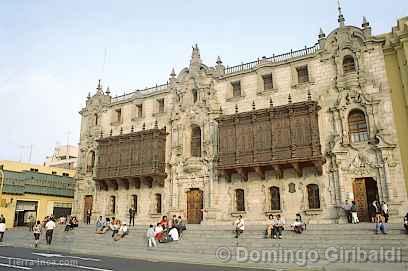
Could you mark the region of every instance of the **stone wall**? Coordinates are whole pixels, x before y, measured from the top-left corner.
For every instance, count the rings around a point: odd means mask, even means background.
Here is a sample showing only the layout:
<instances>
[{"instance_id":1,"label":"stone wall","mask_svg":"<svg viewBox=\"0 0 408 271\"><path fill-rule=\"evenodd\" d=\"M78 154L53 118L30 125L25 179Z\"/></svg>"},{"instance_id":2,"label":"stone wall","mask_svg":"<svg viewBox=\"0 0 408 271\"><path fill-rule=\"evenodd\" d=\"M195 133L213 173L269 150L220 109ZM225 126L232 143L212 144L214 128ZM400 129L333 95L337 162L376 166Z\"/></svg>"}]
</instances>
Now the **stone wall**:
<instances>
[{"instance_id":1,"label":"stone wall","mask_svg":"<svg viewBox=\"0 0 408 271\"><path fill-rule=\"evenodd\" d=\"M377 184L379 200L388 202L396 221L407 207L407 197L392 109L390 90L386 76L381 39L371 36L370 26L366 24L361 28L342 25L327 37L321 32L316 46L277 58L265 59L237 68L235 72L227 72L219 58L215 67L208 67L202 63L198 46L194 47L189 67L182 70L177 76L173 71L167 84L147 91L138 91L120 98L111 98L109 91L103 91L99 84L95 95L88 98L86 107L81 111L82 119L80 150L75 211L80 215L84 213L83 200L85 195L93 195L94 215L113 216L126 220L132 194L138 195L138 213L136 220L140 223L148 223L156 220L163 214L187 216L187 194L190 189L200 189L203 193L203 224L228 224L238 215L244 215L249 223L262 223L270 213L280 213L289 221L293 220L296 213L302 213L309 223L336 223L344 220L344 213L338 208L347 199L353 199L353 183L356 178L373 178ZM248 181L243 181L238 174L233 174L230 182L216 170L218 155L218 132L216 118L224 114L231 114L269 107L271 102L275 106L295 102L305 101L309 97L317 102L321 108L319 115L320 142L325 160L321 175L306 167L301 177L292 169L284 169L283 178L278 178L273 170L267 172L263 181L255 173L249 173ZM90 159L92 151L96 151L96 139L104 137L153 127L156 120L159 128L165 127L168 134L166 142L166 179L163 187L153 184L152 188L142 182L140 188L132 186L128 189L119 185L119 189L98 190L93 179L95 172L87 172L88 165L95 166ZM350 141L348 117L353 110L359 110L364 113L368 127L368 140L354 143ZM201 157L191 157L191 135L193 126L201 128ZM307 184L319 185L320 208L309 209ZM280 188L280 210L271 211L269 189L272 185ZM243 189L245 193L245 212L236 212L235 189ZM308 65L308 82L299 84L297 68ZM344 72L343 61L345 56L353 56L355 68L351 73ZM262 75L273 73L273 89L264 89ZM162 194L162 214L155 213L155 203L154 194ZM113 194L117 199L117 211L113 215L108 209L109 198ZM241 82L241 97L233 97L231 82ZM165 99L164 113L159 112L158 99ZM143 117L137 117L136 107L143 103ZM117 119L117 109L121 109L121 119ZM289 184L294 184L295 191L289 191ZM194 92L198 95L194 102Z\"/></svg>"}]
</instances>

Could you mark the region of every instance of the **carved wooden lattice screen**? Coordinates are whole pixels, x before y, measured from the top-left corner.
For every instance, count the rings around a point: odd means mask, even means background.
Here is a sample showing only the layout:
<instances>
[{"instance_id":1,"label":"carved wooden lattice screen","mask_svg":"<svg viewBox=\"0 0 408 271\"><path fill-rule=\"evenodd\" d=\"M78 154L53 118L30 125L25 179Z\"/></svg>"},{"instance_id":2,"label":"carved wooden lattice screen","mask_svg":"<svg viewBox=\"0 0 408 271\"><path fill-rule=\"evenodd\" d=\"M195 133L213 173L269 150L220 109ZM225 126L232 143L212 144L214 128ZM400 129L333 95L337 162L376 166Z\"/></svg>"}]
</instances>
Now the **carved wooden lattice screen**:
<instances>
[{"instance_id":1,"label":"carved wooden lattice screen","mask_svg":"<svg viewBox=\"0 0 408 271\"><path fill-rule=\"evenodd\" d=\"M260 172L259 168L278 168L293 167L300 174L302 167L309 166L315 167L320 175L321 173L322 155L319 135L318 118L318 112L320 108L316 101L306 101L286 105L223 116L217 119L219 128L219 160L218 169L227 171L237 171L242 172L241 169Z\"/></svg>"},{"instance_id":2,"label":"carved wooden lattice screen","mask_svg":"<svg viewBox=\"0 0 408 271\"><path fill-rule=\"evenodd\" d=\"M103 180L134 177L165 176L165 151L166 133L164 129L152 129L150 130L142 131L123 135L104 138L98 140L97 155L98 161L96 175L96 180Z\"/></svg>"}]
</instances>

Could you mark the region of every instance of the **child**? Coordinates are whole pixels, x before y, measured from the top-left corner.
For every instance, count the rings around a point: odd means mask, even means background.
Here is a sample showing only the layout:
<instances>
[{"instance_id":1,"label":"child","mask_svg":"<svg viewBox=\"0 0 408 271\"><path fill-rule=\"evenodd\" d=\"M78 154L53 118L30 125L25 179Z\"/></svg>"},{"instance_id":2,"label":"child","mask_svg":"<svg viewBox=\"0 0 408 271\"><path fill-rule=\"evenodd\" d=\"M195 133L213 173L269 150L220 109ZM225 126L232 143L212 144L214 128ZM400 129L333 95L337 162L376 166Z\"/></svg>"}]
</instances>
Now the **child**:
<instances>
[{"instance_id":1,"label":"child","mask_svg":"<svg viewBox=\"0 0 408 271\"><path fill-rule=\"evenodd\" d=\"M149 247L153 247L151 246L156 247L157 245L155 239L155 232L154 228L152 224L150 224L149 228L148 228L146 236L147 236L148 246Z\"/></svg>"}]
</instances>

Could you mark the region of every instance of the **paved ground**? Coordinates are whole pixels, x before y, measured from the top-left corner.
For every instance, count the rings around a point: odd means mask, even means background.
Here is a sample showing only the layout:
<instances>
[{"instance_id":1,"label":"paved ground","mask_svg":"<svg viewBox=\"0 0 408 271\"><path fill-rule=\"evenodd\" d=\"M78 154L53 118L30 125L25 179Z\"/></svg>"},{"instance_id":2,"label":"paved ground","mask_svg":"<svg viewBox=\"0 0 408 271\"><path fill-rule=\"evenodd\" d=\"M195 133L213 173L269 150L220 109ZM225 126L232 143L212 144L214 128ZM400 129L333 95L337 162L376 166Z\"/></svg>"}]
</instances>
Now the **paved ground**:
<instances>
[{"instance_id":1,"label":"paved ground","mask_svg":"<svg viewBox=\"0 0 408 271\"><path fill-rule=\"evenodd\" d=\"M147 270L170 271L185 271L189 270L200 271L242 271L247 269L219 267L211 266L195 265L174 263L154 262L126 259L111 257L102 257L83 255L74 255L65 253L61 253L50 250L46 251L26 248L19 248L7 246L0 246L0 270L22 270L43 271L64 270L68 271L79 270L102 271L132 271L139 270L143 271Z\"/></svg>"},{"instance_id":2,"label":"paved ground","mask_svg":"<svg viewBox=\"0 0 408 271\"><path fill-rule=\"evenodd\" d=\"M146 247L145 226L131 227L129 236L115 243L109 234L96 235L94 225L83 225L74 231L64 232L63 227L58 226L54 234L53 243L50 247L45 244L44 235L40 238L40 248L33 252L33 236L25 227L7 230L4 241L0 246L0 270L93 270L97 271L114 270L232 270L264 269L284 271L293 270L346 271L408 271L408 235L401 231L401 225L389 225L387 235L375 235L371 224L359 225L309 225L308 229L302 236L286 231L282 240L263 239L264 226L248 226L245 233L238 240L234 238L230 226L196 226L190 225L188 230L184 233L182 241L162 244L152 250ZM379 257L365 260L356 259L347 260L350 250L352 257L361 255L358 249L362 252ZM400 256L395 259L381 258L383 255ZM268 254L276 251L278 254Z\"/></svg>"}]
</instances>

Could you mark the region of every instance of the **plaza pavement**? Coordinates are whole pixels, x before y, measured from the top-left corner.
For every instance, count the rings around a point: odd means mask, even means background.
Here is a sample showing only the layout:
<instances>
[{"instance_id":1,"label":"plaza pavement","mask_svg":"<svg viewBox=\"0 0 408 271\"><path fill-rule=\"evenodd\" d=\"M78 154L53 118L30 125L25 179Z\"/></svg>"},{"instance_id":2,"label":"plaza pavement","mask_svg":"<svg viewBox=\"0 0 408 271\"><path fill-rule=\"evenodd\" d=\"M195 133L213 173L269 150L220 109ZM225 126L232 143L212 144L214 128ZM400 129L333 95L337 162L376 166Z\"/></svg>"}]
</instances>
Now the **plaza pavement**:
<instances>
[{"instance_id":1,"label":"plaza pavement","mask_svg":"<svg viewBox=\"0 0 408 271\"><path fill-rule=\"evenodd\" d=\"M408 270L408 235L403 232L402 225L388 225L388 235L374 234L374 224L363 223L358 225L308 225L307 231L300 235L286 231L282 240L263 239L264 226L247 226L245 232L238 240L233 237L232 226L189 225L181 241L161 244L156 248L147 248L145 237L146 226L130 227L130 233L126 238L117 242L113 241L109 232L104 235L96 235L94 225L82 225L78 228L68 232L63 232L63 226L58 226L54 234L54 240L51 246L46 246L44 233L38 251L49 251L130 259L146 260L156 262L168 262L231 267L282 270L368 270L387 270L404 271ZM32 233L25 228L17 228L6 231L4 245L15 247L31 248L33 243Z\"/></svg>"}]
</instances>

